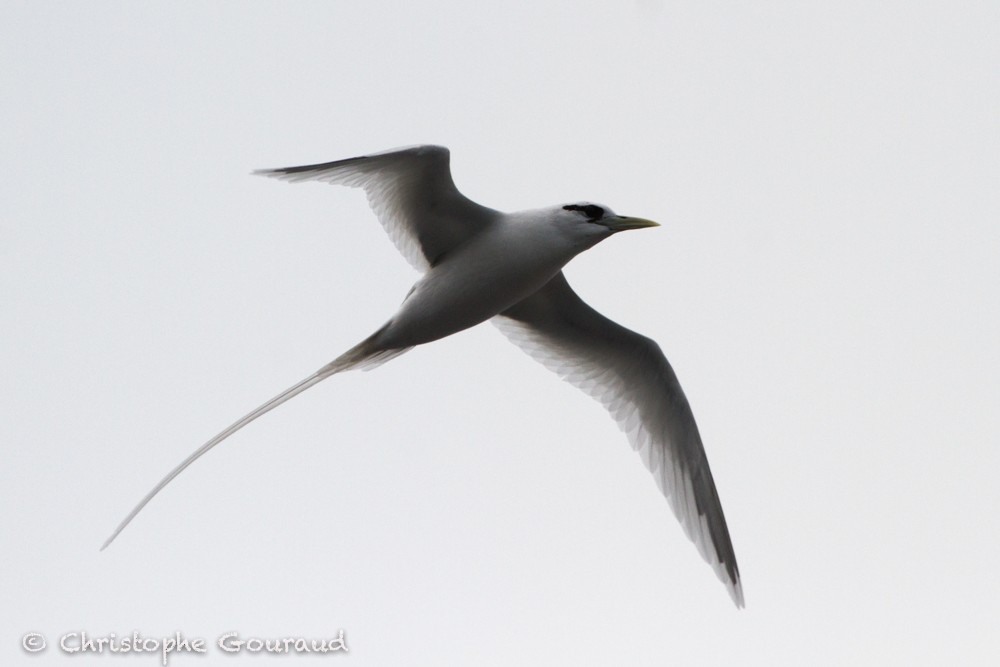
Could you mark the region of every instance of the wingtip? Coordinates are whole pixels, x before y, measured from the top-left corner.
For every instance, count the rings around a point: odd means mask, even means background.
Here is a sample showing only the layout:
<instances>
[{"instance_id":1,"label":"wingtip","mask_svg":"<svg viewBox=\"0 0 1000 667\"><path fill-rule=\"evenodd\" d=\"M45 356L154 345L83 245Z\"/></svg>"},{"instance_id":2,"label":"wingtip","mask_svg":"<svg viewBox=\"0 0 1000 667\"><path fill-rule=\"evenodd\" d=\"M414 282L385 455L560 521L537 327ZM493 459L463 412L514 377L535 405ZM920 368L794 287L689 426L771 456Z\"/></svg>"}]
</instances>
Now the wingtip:
<instances>
[{"instance_id":1,"label":"wingtip","mask_svg":"<svg viewBox=\"0 0 1000 667\"><path fill-rule=\"evenodd\" d=\"M731 597L737 609L745 609L745 600L741 582L738 578L734 581L727 582L727 587Z\"/></svg>"},{"instance_id":2,"label":"wingtip","mask_svg":"<svg viewBox=\"0 0 1000 667\"><path fill-rule=\"evenodd\" d=\"M292 183L296 183L315 179L316 175L315 170L311 167L286 167L282 168L260 169L251 170L250 174L254 176L260 176Z\"/></svg>"}]
</instances>

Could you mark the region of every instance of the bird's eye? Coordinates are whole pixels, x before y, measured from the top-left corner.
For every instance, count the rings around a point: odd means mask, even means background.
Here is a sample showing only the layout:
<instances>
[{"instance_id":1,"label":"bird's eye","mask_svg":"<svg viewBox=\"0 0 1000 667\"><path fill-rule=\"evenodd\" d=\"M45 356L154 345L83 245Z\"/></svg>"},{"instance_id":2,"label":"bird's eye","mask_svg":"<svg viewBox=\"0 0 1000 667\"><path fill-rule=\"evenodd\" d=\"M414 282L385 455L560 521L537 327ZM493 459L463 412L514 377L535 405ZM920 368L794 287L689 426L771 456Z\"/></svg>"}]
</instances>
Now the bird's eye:
<instances>
[{"instance_id":1,"label":"bird's eye","mask_svg":"<svg viewBox=\"0 0 1000 667\"><path fill-rule=\"evenodd\" d=\"M565 205L563 210L578 211L587 217L589 221L595 221L601 219L605 213L602 207L590 204L583 205L573 204L575 205Z\"/></svg>"}]
</instances>

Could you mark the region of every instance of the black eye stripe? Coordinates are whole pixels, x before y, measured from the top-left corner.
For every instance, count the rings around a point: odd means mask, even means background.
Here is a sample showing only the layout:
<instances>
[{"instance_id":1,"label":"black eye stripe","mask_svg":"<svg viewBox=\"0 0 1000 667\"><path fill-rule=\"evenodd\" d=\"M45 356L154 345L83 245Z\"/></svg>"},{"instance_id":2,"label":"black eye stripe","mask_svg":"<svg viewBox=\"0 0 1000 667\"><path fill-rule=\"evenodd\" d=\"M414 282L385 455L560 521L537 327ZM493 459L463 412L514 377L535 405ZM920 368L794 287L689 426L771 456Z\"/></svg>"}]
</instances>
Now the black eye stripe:
<instances>
[{"instance_id":1,"label":"black eye stripe","mask_svg":"<svg viewBox=\"0 0 1000 667\"><path fill-rule=\"evenodd\" d=\"M566 205L562 208L565 210L582 212L590 221L601 219L604 214L604 210L600 207L592 204L584 205L575 205Z\"/></svg>"}]
</instances>

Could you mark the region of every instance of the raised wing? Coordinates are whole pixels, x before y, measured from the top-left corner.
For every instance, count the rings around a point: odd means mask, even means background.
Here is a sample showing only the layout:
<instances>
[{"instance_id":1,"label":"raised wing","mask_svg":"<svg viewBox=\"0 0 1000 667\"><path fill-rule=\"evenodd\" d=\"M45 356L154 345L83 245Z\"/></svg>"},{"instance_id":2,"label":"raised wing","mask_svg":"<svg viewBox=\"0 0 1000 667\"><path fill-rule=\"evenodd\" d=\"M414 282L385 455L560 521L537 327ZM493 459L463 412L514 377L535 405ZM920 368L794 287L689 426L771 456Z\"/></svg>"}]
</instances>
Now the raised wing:
<instances>
[{"instance_id":1,"label":"raised wing","mask_svg":"<svg viewBox=\"0 0 1000 667\"><path fill-rule=\"evenodd\" d=\"M577 297L561 272L539 291L492 320L504 334L531 356L605 405L653 475L686 533L728 589L738 608L744 605L740 576L724 515L694 417L673 370L655 342L621 326L597 312Z\"/></svg>"},{"instance_id":2,"label":"raised wing","mask_svg":"<svg viewBox=\"0 0 1000 667\"><path fill-rule=\"evenodd\" d=\"M425 272L445 254L481 231L493 221L497 213L466 198L455 187L450 171L450 153L445 147L426 145L399 149L327 163L286 168L257 170L256 174L294 182L314 180L364 189L370 205L393 242L414 268Z\"/></svg>"}]
</instances>

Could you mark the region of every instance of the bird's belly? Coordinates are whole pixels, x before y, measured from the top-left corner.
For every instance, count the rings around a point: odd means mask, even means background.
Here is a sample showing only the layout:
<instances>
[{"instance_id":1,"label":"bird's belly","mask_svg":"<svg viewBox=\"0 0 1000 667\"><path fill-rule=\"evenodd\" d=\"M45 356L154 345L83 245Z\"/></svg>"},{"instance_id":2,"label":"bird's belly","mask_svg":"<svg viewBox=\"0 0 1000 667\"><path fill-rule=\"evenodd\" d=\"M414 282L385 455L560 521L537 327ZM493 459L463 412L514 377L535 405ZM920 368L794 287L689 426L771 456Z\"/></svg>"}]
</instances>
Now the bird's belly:
<instances>
[{"instance_id":1,"label":"bird's belly","mask_svg":"<svg viewBox=\"0 0 1000 667\"><path fill-rule=\"evenodd\" d=\"M516 262L506 258L499 262L497 257L471 254L450 265L446 262L434 268L418 282L384 332L382 340L386 347L407 347L437 340L487 320L538 290L559 271L569 258L553 257L522 258Z\"/></svg>"}]
</instances>

